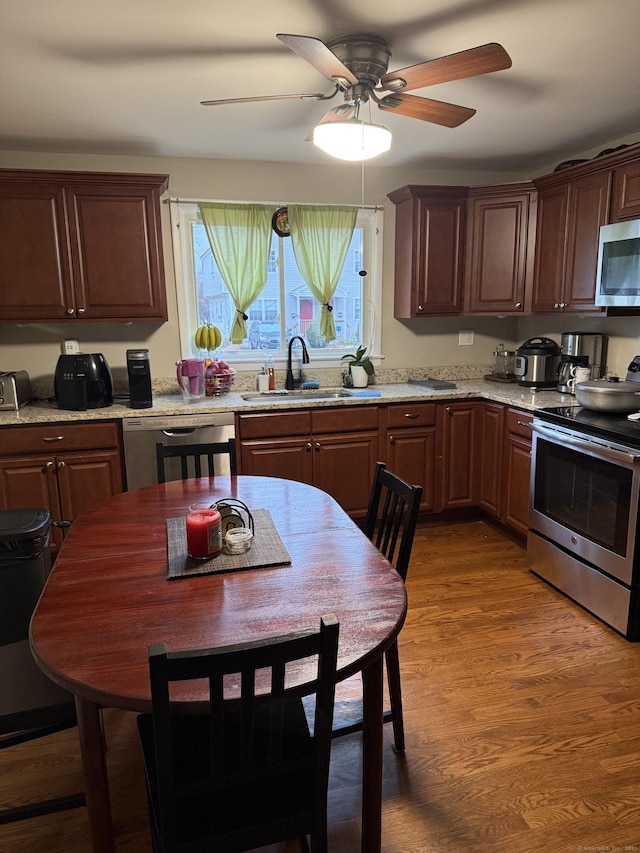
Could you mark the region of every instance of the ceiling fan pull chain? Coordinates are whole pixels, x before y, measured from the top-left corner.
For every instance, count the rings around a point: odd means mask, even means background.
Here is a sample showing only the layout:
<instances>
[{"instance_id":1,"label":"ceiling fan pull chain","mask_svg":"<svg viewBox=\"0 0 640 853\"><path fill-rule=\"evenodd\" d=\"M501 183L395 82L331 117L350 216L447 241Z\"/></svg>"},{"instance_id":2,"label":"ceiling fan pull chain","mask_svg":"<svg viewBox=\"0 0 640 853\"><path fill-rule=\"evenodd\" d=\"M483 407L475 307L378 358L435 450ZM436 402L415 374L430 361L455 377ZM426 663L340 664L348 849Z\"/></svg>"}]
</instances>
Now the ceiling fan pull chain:
<instances>
[{"instance_id":1,"label":"ceiling fan pull chain","mask_svg":"<svg viewBox=\"0 0 640 853\"><path fill-rule=\"evenodd\" d=\"M364 157L361 161L361 218L364 227L365 194L365 160ZM362 277L365 277L367 274L367 270L361 269L358 274ZM362 252L361 255L362 258Z\"/></svg>"}]
</instances>

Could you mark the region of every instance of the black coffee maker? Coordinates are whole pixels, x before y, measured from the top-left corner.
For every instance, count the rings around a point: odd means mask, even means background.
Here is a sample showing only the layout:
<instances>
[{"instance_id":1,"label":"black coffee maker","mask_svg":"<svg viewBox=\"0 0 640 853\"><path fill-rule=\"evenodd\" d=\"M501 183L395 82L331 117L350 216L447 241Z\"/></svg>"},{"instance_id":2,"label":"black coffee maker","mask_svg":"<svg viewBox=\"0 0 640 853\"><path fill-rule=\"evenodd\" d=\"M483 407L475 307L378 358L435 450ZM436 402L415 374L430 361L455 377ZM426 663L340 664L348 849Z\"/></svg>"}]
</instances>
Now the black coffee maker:
<instances>
[{"instance_id":1,"label":"black coffee maker","mask_svg":"<svg viewBox=\"0 0 640 853\"><path fill-rule=\"evenodd\" d=\"M130 397L130 407L134 409L151 408L153 404L149 353L148 349L127 349L126 357Z\"/></svg>"},{"instance_id":2,"label":"black coffee maker","mask_svg":"<svg viewBox=\"0 0 640 853\"><path fill-rule=\"evenodd\" d=\"M107 363L103 355L99 353L89 354L78 353L59 355L54 377L54 391L58 409L77 411L111 406L113 402L113 390L111 374Z\"/></svg>"}]
</instances>

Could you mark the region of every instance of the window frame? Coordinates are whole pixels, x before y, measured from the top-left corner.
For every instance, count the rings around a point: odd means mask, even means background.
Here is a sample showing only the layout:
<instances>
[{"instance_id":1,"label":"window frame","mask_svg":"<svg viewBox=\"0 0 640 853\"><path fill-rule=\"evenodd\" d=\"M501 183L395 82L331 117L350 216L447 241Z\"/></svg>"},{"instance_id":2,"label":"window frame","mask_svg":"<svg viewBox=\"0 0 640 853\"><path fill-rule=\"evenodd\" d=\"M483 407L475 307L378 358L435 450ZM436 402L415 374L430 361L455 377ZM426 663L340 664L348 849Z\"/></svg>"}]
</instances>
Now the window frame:
<instances>
[{"instance_id":1,"label":"window frame","mask_svg":"<svg viewBox=\"0 0 640 853\"><path fill-rule=\"evenodd\" d=\"M175 281L181 358L197 357L200 353L196 349L193 341L196 327L196 288L189 283L195 283L194 255L185 244L188 240L192 224L200 221L197 201L170 200L171 236ZM357 226L364 225L364 268L368 273L363 278L363 295L360 310L362 317L362 339L374 364L379 364L382 357L380 324L377 319L381 311L382 297L383 207L358 207ZM251 371L260 369L267 351L248 350L244 352L222 350L221 355L233 361L235 369ZM311 356L315 368L341 368L341 356L353 348L342 349L313 350ZM286 340L282 351L268 350L275 364L284 366L286 362ZM274 203L274 210L283 205Z\"/></svg>"}]
</instances>

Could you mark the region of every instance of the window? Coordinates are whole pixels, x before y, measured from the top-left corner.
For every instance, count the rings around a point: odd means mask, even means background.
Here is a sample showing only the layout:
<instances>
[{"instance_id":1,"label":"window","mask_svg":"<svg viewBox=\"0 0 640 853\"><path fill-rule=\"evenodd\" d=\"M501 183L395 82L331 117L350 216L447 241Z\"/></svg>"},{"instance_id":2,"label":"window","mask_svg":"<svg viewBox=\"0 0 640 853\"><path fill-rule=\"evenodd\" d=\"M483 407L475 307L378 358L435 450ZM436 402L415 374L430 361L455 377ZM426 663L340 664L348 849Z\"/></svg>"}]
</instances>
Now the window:
<instances>
[{"instance_id":1,"label":"window","mask_svg":"<svg viewBox=\"0 0 640 853\"><path fill-rule=\"evenodd\" d=\"M353 236L343 271L332 301L337 339L327 344L319 333L320 306L309 290L297 267L290 239L273 234L268 266L267 282L259 297L247 311L248 337L240 344L229 344L229 334L235 309L214 258L195 203L172 202L172 229L177 287L182 357L198 355L193 338L198 325L208 322L220 327L224 341L217 354L239 365L245 363L247 367L262 364L268 354L276 360L286 358L287 341L295 334L304 337L315 365L319 367L336 366L345 352L351 352L363 342L373 355L380 355L379 330L375 320L381 296L382 210L359 208Z\"/></svg>"}]
</instances>

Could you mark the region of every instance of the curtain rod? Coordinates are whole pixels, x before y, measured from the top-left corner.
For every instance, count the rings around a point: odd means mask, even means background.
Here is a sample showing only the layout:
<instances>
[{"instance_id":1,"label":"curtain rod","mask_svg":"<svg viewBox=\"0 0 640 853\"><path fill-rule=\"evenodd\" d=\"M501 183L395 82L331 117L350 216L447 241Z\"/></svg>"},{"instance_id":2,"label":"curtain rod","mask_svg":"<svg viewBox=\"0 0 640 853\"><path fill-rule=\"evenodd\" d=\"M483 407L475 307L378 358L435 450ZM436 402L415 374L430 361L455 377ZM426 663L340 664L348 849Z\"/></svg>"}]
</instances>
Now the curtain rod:
<instances>
[{"instance_id":1,"label":"curtain rod","mask_svg":"<svg viewBox=\"0 0 640 853\"><path fill-rule=\"evenodd\" d=\"M174 204L178 205L183 204L214 203L245 204L273 204L275 208L286 206L287 205L279 202L240 202L237 200L217 200L190 198L169 197L162 199L162 204ZM359 209L376 210L384 210L383 206L377 205L366 205L354 204L349 206L357 207ZM317 203L298 203L302 206L315 204ZM325 205L328 206L339 206L337 205Z\"/></svg>"}]
</instances>

